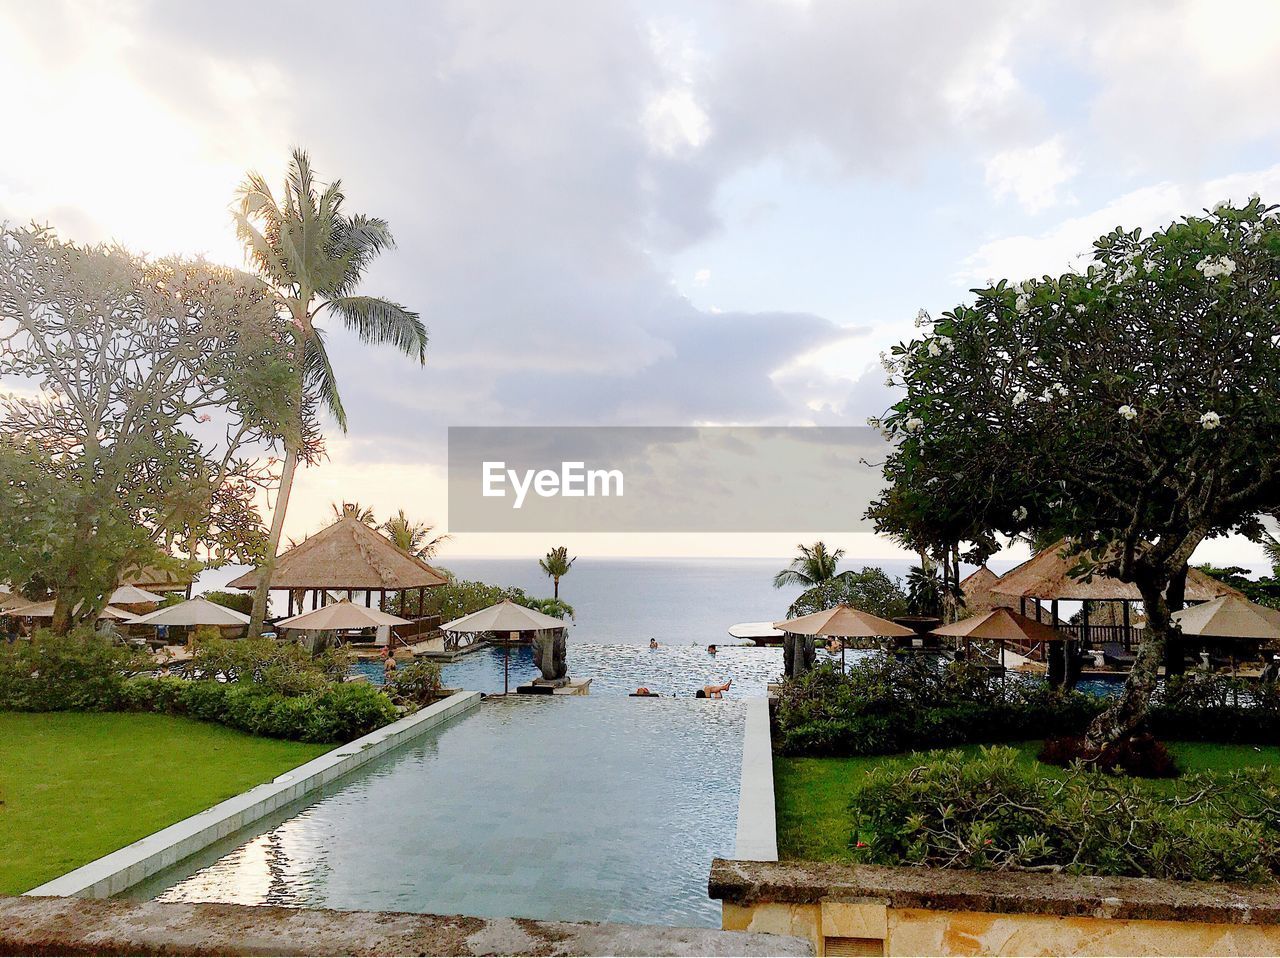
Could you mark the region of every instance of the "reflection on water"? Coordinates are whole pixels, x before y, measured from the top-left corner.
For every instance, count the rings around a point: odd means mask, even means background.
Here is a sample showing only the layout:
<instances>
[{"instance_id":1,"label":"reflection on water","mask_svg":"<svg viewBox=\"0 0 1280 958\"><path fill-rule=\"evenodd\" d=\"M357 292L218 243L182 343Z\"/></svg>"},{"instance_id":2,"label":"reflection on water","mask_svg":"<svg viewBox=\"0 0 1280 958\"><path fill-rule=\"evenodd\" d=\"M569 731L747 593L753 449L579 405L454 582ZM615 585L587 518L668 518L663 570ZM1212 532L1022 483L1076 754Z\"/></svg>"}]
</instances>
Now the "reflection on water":
<instances>
[{"instance_id":1,"label":"reflection on water","mask_svg":"<svg viewBox=\"0 0 1280 958\"><path fill-rule=\"evenodd\" d=\"M707 898L706 883L711 858L733 856L741 757L742 705L731 701L515 697L484 702L479 709L356 772L307 807L290 809L252 835L240 835L128 892L129 898L468 914L474 915L719 926L719 905Z\"/></svg>"}]
</instances>

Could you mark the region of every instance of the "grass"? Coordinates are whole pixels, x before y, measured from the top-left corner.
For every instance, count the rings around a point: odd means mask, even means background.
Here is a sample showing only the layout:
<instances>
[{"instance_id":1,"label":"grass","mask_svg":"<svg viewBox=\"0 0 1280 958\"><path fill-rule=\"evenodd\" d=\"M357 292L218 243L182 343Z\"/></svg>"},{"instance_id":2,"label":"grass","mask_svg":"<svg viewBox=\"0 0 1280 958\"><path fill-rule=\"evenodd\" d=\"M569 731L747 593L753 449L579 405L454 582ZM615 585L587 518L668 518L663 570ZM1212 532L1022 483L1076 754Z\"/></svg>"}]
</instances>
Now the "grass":
<instances>
[{"instance_id":1,"label":"grass","mask_svg":"<svg viewBox=\"0 0 1280 958\"><path fill-rule=\"evenodd\" d=\"M162 715L115 713L55 713L25 714L0 712L0 895L20 893L283 773L333 747L259 738L216 725Z\"/></svg>"},{"instance_id":2,"label":"grass","mask_svg":"<svg viewBox=\"0 0 1280 958\"><path fill-rule=\"evenodd\" d=\"M914 754L833 759L821 758L774 758L776 808L779 852L782 859L827 860L850 860L847 808L862 777L870 769L888 764L906 765L918 757ZM1268 764L1280 773L1280 747L1199 743L1166 743L1169 750L1182 770L1219 772ZM1037 765L1047 776L1063 775L1063 769L1039 764L1035 757L1042 744L1038 741L1009 743L1020 752L1020 760ZM1177 782L1151 781L1151 788L1174 789ZM961 747L963 752L976 753L979 745Z\"/></svg>"}]
</instances>

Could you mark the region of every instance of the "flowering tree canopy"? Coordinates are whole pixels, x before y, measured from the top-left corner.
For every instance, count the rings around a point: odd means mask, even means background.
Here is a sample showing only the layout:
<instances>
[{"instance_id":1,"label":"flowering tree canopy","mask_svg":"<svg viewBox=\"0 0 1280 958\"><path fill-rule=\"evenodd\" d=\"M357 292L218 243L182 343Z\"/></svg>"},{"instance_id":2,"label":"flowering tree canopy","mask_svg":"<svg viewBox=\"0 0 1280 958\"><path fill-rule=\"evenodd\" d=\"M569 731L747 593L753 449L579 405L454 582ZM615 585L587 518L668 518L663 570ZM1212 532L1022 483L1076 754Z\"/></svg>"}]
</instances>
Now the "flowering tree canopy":
<instances>
[{"instance_id":1,"label":"flowering tree canopy","mask_svg":"<svg viewBox=\"0 0 1280 958\"><path fill-rule=\"evenodd\" d=\"M1235 531L1256 536L1261 516L1280 508L1280 236L1276 210L1255 198L1239 208L1224 203L1202 216L1187 217L1152 235L1118 229L1096 241L1088 270L1013 284L1004 280L973 291L977 299L933 319L920 314L921 337L895 347L884 362L906 393L879 425L898 444L886 467L890 488L871 511L880 529L919 547L967 542L978 561L996 549L995 534L1067 536L1079 553L1079 572L1099 571L1137 585L1143 596L1149 624L1123 699L1089 733L1092 743L1127 732L1141 719L1169 631L1169 591L1204 538Z\"/></svg>"},{"instance_id":2,"label":"flowering tree canopy","mask_svg":"<svg viewBox=\"0 0 1280 958\"><path fill-rule=\"evenodd\" d=\"M265 541L255 501L275 473L268 455L300 419L288 409L294 365L285 328L268 293L254 277L205 263L179 260L147 261L116 247L83 247L58 240L48 229L4 227L0 234L0 374L21 391L0 396L0 574L18 588L36 585L56 592L55 630L94 619L125 569L176 552L217 562L253 560Z\"/></svg>"}]
</instances>

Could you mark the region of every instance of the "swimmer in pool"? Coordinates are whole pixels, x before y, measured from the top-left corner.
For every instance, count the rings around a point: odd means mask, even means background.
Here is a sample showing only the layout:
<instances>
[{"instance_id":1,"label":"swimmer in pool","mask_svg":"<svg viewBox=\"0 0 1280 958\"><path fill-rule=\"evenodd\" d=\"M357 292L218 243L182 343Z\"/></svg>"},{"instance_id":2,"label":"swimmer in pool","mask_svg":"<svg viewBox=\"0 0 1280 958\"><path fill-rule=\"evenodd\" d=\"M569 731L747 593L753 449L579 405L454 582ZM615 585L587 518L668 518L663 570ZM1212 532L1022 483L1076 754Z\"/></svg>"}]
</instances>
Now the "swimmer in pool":
<instances>
[{"instance_id":1,"label":"swimmer in pool","mask_svg":"<svg viewBox=\"0 0 1280 958\"><path fill-rule=\"evenodd\" d=\"M709 654L713 655L717 654L717 648L715 644L712 644L708 646L707 650Z\"/></svg>"},{"instance_id":2,"label":"swimmer in pool","mask_svg":"<svg viewBox=\"0 0 1280 958\"><path fill-rule=\"evenodd\" d=\"M657 649L659 645L656 639L651 637L649 644L649 648L652 650Z\"/></svg>"}]
</instances>

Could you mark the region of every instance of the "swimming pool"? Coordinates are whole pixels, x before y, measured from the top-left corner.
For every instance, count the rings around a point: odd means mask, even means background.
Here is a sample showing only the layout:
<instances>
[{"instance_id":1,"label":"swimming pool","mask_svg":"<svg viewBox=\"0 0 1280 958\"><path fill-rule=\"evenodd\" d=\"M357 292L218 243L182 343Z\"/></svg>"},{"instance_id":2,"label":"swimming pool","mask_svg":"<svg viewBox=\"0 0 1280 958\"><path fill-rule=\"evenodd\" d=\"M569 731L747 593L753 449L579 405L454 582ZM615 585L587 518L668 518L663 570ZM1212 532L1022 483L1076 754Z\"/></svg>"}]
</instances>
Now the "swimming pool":
<instances>
[{"instance_id":1,"label":"swimming pool","mask_svg":"<svg viewBox=\"0 0 1280 958\"><path fill-rule=\"evenodd\" d=\"M568 672L574 678L591 678L590 695L622 696L633 692L642 685L663 696L690 697L705 685L732 680L731 697L764 697L768 682L778 681L783 671L782 649L747 646L720 646L714 657L703 647L669 645L653 649L635 645L571 644L568 648ZM449 687L493 693L504 690L504 649L488 646L443 666L443 682ZM510 689L537 676L530 646L510 648ZM384 681L381 662L360 662L358 669L376 683ZM818 654L820 662L829 656L824 650ZM849 652L850 663L861 653Z\"/></svg>"},{"instance_id":2,"label":"swimming pool","mask_svg":"<svg viewBox=\"0 0 1280 958\"><path fill-rule=\"evenodd\" d=\"M128 891L124 896L136 900L209 901L319 908L361 909L719 927L720 906L706 897L707 874L713 856L734 857L744 714L742 702L725 701L530 696L495 699L337 782L306 804L285 811Z\"/></svg>"}]
</instances>

